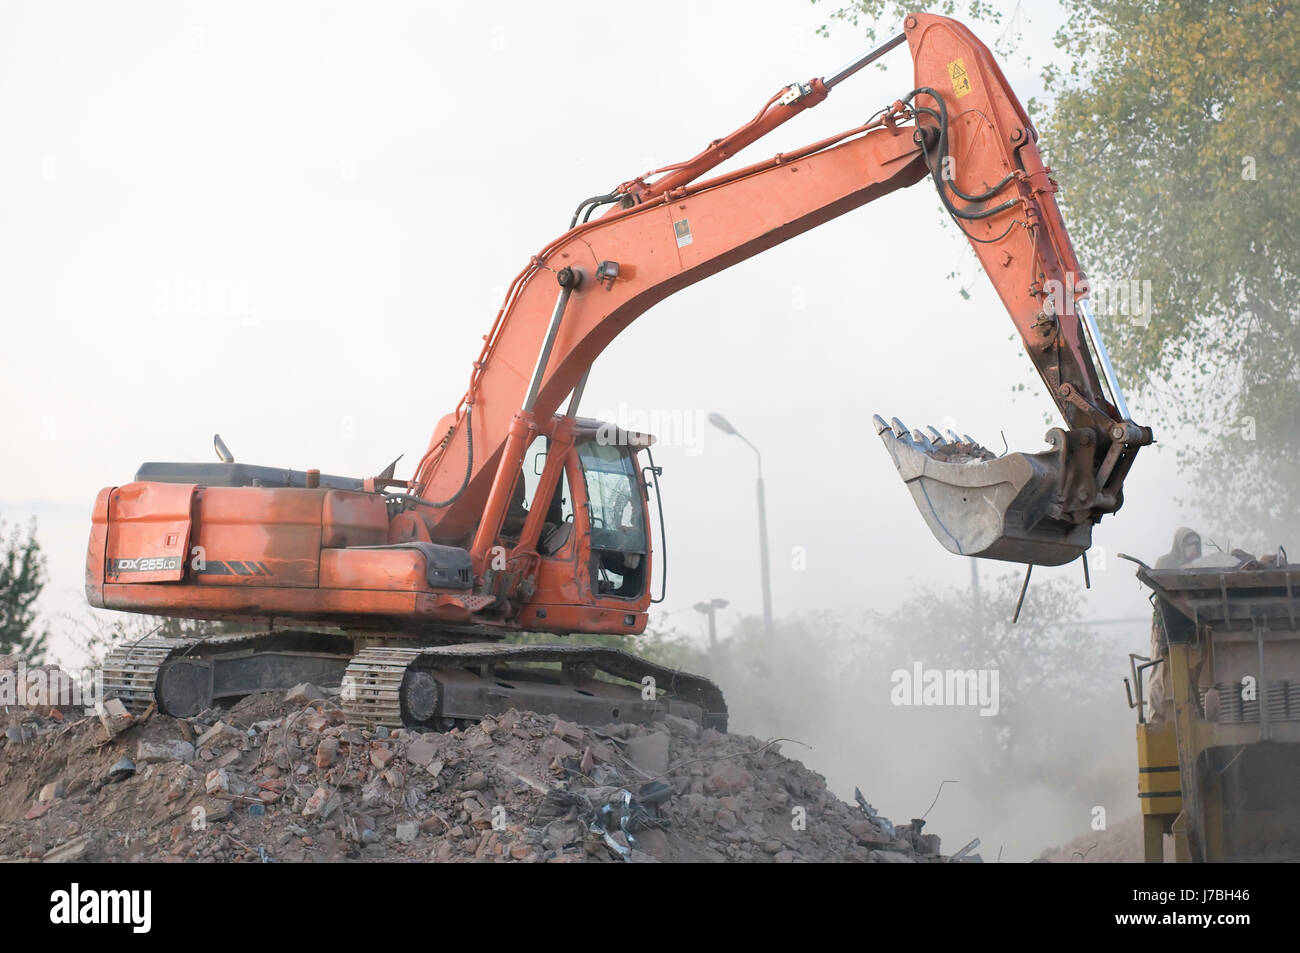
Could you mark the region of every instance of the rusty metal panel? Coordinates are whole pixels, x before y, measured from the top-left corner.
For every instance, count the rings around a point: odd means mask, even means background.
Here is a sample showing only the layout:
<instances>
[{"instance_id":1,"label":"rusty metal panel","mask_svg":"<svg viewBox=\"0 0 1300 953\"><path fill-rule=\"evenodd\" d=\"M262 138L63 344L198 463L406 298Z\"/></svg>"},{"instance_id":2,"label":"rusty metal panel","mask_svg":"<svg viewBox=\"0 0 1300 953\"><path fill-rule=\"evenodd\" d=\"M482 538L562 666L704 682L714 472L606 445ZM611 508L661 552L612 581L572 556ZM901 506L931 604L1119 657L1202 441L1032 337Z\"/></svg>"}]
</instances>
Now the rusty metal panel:
<instances>
[{"instance_id":1,"label":"rusty metal panel","mask_svg":"<svg viewBox=\"0 0 1300 953\"><path fill-rule=\"evenodd\" d=\"M205 585L263 587L316 587L319 576L323 502L329 490L317 489L236 487L210 487L200 490L196 542L202 549L203 567L196 570L196 580Z\"/></svg>"},{"instance_id":2,"label":"rusty metal panel","mask_svg":"<svg viewBox=\"0 0 1300 953\"><path fill-rule=\"evenodd\" d=\"M388 521L387 506L383 495L340 491L335 490L326 493L323 506L321 546L325 548L339 548L382 545L388 542Z\"/></svg>"}]
</instances>

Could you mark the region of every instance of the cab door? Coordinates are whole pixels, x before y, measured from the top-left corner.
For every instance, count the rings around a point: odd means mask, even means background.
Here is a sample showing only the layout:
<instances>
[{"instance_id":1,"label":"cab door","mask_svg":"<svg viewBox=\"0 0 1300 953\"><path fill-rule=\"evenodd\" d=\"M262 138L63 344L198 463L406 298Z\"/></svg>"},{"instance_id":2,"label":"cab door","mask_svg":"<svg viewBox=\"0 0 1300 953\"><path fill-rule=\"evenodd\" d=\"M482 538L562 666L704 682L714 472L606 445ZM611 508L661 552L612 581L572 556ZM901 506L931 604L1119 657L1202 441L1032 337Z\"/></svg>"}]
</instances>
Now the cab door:
<instances>
[{"instance_id":1,"label":"cab door","mask_svg":"<svg viewBox=\"0 0 1300 953\"><path fill-rule=\"evenodd\" d=\"M591 591L596 600L615 600L641 603L647 592L650 563L650 552L646 502L636 464L635 448L589 439L576 446L582 480L581 509L588 526L589 552L588 568Z\"/></svg>"}]
</instances>

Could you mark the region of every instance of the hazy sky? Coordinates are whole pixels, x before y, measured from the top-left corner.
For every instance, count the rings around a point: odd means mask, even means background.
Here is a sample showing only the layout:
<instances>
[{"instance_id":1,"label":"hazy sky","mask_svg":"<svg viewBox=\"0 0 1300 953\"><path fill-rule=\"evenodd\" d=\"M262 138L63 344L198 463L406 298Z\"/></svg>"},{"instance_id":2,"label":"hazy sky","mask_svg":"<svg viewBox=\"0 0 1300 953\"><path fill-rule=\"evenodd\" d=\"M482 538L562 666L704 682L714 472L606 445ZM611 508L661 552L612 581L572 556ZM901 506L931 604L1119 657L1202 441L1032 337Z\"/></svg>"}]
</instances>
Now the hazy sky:
<instances>
[{"instance_id":1,"label":"hazy sky","mask_svg":"<svg viewBox=\"0 0 1300 953\"><path fill-rule=\"evenodd\" d=\"M733 4L667 1L656 5L483 3L5 4L0 49L0 307L5 333L0 393L5 405L0 510L9 520L37 512L55 579L50 606L78 605L88 509L100 486L127 482L144 459L209 459L215 430L244 461L367 476L403 452L406 476L435 423L458 399L506 284L532 253L564 228L577 201L652 167L685 157L744 121L782 84L829 73L866 47L846 26L817 38L824 11L800 1ZM966 584L969 565L934 542L869 425L873 411L917 424L950 422L994 448L1041 449L1047 398L1010 392L1036 380L1004 312L925 182L820 228L665 301L623 334L595 365L583 410L623 415L661 431L671 568L667 609L683 629L704 623L688 606L716 595L744 613L759 610L752 453L703 422L707 411L721 411L765 453L776 613L896 606L917 583ZM1146 599L1115 551L1160 552L1180 516L1170 455L1145 450L1127 486L1127 507L1097 530L1095 616L1142 615ZM889 71L867 70L743 157L747 162L845 129L912 88L906 48L893 52ZM1058 13L1049 4L1026 20L1026 42L1044 48ZM1039 91L1037 76L1015 61L1007 72L1023 99ZM792 569L794 547L805 549L807 569ZM1134 415L1162 430L1140 402Z\"/></svg>"}]
</instances>

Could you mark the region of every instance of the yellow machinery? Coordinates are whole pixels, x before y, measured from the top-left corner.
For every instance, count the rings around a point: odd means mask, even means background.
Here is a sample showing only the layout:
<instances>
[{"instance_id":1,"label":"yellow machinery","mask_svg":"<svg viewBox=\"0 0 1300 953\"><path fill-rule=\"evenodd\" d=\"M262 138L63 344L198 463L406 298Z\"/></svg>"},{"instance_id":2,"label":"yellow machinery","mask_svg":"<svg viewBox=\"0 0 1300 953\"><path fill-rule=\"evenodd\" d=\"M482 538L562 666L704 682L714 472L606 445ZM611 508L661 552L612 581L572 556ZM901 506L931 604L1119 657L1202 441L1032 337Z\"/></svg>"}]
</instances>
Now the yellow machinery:
<instances>
[{"instance_id":1,"label":"yellow machinery","mask_svg":"<svg viewBox=\"0 0 1300 953\"><path fill-rule=\"evenodd\" d=\"M1143 813L1145 861L1158 863L1164 859L1164 835L1172 835L1176 862L1300 860L1300 567L1287 567L1283 552L1274 564L1257 568L1140 570L1137 577L1153 591L1157 620L1168 642L1163 661L1131 656L1130 706L1138 709L1139 797ZM1164 709L1147 718L1142 697L1143 672L1158 665L1166 665Z\"/></svg>"}]
</instances>

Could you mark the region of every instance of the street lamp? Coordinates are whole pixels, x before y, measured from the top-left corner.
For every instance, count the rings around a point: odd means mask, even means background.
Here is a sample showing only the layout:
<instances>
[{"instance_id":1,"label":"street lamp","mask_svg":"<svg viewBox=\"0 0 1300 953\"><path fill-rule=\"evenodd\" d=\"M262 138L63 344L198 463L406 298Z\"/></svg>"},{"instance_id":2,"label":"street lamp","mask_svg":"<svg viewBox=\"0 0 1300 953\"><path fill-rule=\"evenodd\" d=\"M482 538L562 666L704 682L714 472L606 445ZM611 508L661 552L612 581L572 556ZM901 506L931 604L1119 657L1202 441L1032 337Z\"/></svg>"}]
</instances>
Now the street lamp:
<instances>
[{"instance_id":1,"label":"street lamp","mask_svg":"<svg viewBox=\"0 0 1300 953\"><path fill-rule=\"evenodd\" d=\"M710 657L715 657L717 645L716 622L716 611L728 607L728 601L720 598L715 598L707 602L699 602L694 605L695 610L707 616L708 620L708 629L710 652Z\"/></svg>"},{"instance_id":2,"label":"street lamp","mask_svg":"<svg viewBox=\"0 0 1300 953\"><path fill-rule=\"evenodd\" d=\"M759 532L764 625L765 633L770 641L773 631L770 580L770 563L769 558L764 485L761 464L761 453L750 441L737 431L728 420L718 413L708 413L708 420L723 433L736 436L755 452L758 466L758 475L756 484L758 507L758 524Z\"/></svg>"}]
</instances>

